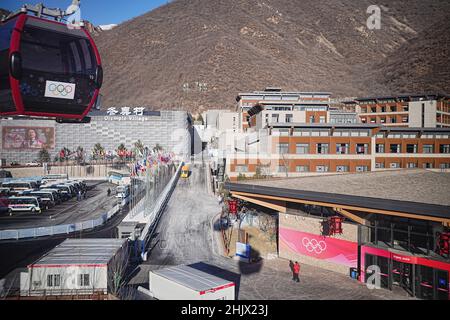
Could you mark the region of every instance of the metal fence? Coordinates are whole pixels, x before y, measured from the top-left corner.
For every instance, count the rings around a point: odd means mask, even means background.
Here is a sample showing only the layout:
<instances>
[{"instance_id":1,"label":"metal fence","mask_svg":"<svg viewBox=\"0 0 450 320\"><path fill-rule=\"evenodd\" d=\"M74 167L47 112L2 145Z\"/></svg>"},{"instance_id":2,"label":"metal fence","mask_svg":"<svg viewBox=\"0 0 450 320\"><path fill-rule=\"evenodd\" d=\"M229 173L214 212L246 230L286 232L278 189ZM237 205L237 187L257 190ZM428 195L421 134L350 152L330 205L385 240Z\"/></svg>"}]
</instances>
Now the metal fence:
<instances>
[{"instance_id":1,"label":"metal fence","mask_svg":"<svg viewBox=\"0 0 450 320\"><path fill-rule=\"evenodd\" d=\"M121 208L120 205L116 205L106 213L102 214L99 218L75 223L68 224L43 227L9 230L4 230L0 231L0 240L4 240L32 238L65 234L67 234L84 230L92 229L99 226L104 224L112 217L119 212Z\"/></svg>"}]
</instances>

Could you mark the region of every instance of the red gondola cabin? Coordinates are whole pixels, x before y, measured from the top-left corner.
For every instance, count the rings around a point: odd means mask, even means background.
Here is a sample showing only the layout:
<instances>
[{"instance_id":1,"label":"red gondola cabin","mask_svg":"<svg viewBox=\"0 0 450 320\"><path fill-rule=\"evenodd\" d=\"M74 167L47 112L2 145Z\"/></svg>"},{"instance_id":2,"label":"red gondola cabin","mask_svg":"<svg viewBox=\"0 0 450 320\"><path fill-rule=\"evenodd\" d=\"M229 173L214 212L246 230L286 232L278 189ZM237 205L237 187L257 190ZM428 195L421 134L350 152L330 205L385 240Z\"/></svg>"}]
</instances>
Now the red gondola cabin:
<instances>
[{"instance_id":1,"label":"red gondola cabin","mask_svg":"<svg viewBox=\"0 0 450 320\"><path fill-rule=\"evenodd\" d=\"M21 115L43 117L49 117L59 119L83 119L95 103L101 86L103 77L100 56L96 47L89 33L83 28L70 28L64 23L44 19L20 13L0 23L0 115Z\"/></svg>"}]
</instances>

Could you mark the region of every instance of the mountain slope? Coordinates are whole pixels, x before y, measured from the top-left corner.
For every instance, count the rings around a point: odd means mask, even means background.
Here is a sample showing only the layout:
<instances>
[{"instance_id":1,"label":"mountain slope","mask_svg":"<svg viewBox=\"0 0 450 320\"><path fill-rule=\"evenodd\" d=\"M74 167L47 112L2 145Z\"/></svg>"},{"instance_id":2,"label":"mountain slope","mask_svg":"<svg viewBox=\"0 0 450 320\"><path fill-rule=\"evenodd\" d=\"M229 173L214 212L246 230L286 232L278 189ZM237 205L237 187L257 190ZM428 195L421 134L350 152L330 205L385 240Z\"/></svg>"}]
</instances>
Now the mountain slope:
<instances>
[{"instance_id":1,"label":"mountain slope","mask_svg":"<svg viewBox=\"0 0 450 320\"><path fill-rule=\"evenodd\" d=\"M405 93L422 93L428 91L450 93L450 69L449 65L450 49L450 19L444 18L437 22L430 28L420 33L408 43L404 44L395 52L380 63L375 66L376 72L372 81L390 89L393 94L392 89Z\"/></svg>"},{"instance_id":2,"label":"mountain slope","mask_svg":"<svg viewBox=\"0 0 450 320\"><path fill-rule=\"evenodd\" d=\"M370 30L366 28L367 7L372 4L370 0L227 0L177 0L96 36L105 71L103 92L103 106L144 105L160 109L173 108L200 111L206 108L233 107L238 92L261 89L267 86L281 86L284 90L329 91L338 96L356 96L400 91L412 80L399 78L393 83L382 77L386 61L394 66L396 57L401 57L401 50L410 50L413 58L424 37L434 39L434 29L441 27L435 23L449 18L450 4L447 0L436 0L425 3L419 0L399 1L384 1L382 8L382 30ZM450 91L448 73L444 73L443 80L438 85L430 78L422 85ZM428 61L434 65L443 65L442 61Z\"/></svg>"}]
</instances>

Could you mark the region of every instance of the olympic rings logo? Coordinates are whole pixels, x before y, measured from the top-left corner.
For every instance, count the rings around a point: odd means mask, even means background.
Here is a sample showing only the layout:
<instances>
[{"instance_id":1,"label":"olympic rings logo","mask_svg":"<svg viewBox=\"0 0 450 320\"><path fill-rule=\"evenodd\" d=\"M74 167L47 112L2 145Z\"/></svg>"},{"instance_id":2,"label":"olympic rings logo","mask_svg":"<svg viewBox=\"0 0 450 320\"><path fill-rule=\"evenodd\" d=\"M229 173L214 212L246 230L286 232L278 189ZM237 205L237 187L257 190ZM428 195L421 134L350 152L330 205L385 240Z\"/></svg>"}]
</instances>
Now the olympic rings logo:
<instances>
[{"instance_id":1,"label":"olympic rings logo","mask_svg":"<svg viewBox=\"0 0 450 320\"><path fill-rule=\"evenodd\" d=\"M65 85L59 84L57 85L53 83L51 83L48 88L51 93L52 91L52 94L57 96L59 96L57 95L66 96L72 92L73 88L69 85L63 86Z\"/></svg>"},{"instance_id":2,"label":"olympic rings logo","mask_svg":"<svg viewBox=\"0 0 450 320\"><path fill-rule=\"evenodd\" d=\"M310 239L306 237L303 237L302 241L302 245L304 246L307 251L311 253L314 252L317 254L321 254L322 252L326 250L327 247L325 242L321 240L319 241L318 241L315 239Z\"/></svg>"}]
</instances>

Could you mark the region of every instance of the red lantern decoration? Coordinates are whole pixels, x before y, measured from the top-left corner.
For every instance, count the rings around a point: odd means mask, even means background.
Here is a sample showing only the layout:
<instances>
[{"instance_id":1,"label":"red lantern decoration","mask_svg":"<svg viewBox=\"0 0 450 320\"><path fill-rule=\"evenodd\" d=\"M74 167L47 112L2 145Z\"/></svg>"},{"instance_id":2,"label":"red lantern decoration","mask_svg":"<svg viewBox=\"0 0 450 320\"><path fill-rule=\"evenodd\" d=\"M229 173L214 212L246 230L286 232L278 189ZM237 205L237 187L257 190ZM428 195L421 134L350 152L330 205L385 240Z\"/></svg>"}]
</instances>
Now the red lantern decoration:
<instances>
[{"instance_id":1,"label":"red lantern decoration","mask_svg":"<svg viewBox=\"0 0 450 320\"><path fill-rule=\"evenodd\" d=\"M343 217L337 216L333 216L328 219L329 225L329 235L340 234L344 233L343 232L342 227L342 223L344 219Z\"/></svg>"},{"instance_id":2,"label":"red lantern decoration","mask_svg":"<svg viewBox=\"0 0 450 320\"><path fill-rule=\"evenodd\" d=\"M437 250L439 254L439 255L443 256L444 255L449 255L450 253L450 232L445 232L443 233L439 233L438 232L436 241L437 246Z\"/></svg>"},{"instance_id":3,"label":"red lantern decoration","mask_svg":"<svg viewBox=\"0 0 450 320\"><path fill-rule=\"evenodd\" d=\"M237 214L237 200L229 200L228 203L229 208L229 212L235 215Z\"/></svg>"}]
</instances>

